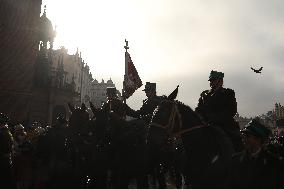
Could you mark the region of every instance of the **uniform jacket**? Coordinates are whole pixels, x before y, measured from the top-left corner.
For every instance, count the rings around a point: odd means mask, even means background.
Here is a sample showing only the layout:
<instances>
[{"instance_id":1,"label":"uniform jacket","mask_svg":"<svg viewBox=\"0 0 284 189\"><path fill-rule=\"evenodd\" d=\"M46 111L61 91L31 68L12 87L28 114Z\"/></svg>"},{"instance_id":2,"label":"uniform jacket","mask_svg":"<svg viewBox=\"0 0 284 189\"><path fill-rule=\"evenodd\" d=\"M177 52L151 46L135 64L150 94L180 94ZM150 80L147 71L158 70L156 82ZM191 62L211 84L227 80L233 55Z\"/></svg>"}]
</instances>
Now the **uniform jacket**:
<instances>
[{"instance_id":1,"label":"uniform jacket","mask_svg":"<svg viewBox=\"0 0 284 189\"><path fill-rule=\"evenodd\" d=\"M152 96L154 97L150 97L144 100L143 99L143 103L141 107L138 111L135 112L135 117L140 117L144 119L145 119L146 122L149 122L155 109L160 103L161 101L165 99L163 96Z\"/></svg>"},{"instance_id":2,"label":"uniform jacket","mask_svg":"<svg viewBox=\"0 0 284 189\"><path fill-rule=\"evenodd\" d=\"M105 103L102 105L102 109L108 112L114 112L118 117L123 118L127 115L130 116L135 117L136 114L134 110L133 110L126 104L121 101L122 100L116 99L112 99L114 100L109 100Z\"/></svg>"},{"instance_id":3,"label":"uniform jacket","mask_svg":"<svg viewBox=\"0 0 284 189\"><path fill-rule=\"evenodd\" d=\"M195 111L208 123L221 126L225 131L227 133L232 131L233 130L239 130L238 124L237 123L234 119L234 117L237 112L237 104L235 96L235 92L231 89L227 88L220 88L215 92L209 91L211 90L206 90L201 93L198 103L198 105Z\"/></svg>"},{"instance_id":4,"label":"uniform jacket","mask_svg":"<svg viewBox=\"0 0 284 189\"><path fill-rule=\"evenodd\" d=\"M282 160L265 150L261 150L257 155L253 157L246 151L244 151L233 156L232 162L228 176L228 179L226 187L228 189L270 189L279 189L284 187L280 187L283 177L283 160Z\"/></svg>"}]
</instances>

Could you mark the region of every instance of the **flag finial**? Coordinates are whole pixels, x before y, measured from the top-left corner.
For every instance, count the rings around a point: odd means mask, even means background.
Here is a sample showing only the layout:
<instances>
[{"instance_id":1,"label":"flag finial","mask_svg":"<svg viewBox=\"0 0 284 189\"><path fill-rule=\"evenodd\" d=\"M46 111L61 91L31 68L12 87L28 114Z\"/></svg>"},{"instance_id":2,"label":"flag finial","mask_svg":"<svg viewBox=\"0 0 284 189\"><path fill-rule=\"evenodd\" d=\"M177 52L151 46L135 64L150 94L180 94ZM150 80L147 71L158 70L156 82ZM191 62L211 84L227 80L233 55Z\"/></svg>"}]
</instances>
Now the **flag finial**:
<instances>
[{"instance_id":1,"label":"flag finial","mask_svg":"<svg viewBox=\"0 0 284 189\"><path fill-rule=\"evenodd\" d=\"M127 53L128 48L129 50L128 42L125 38L125 41L126 45L124 47Z\"/></svg>"}]
</instances>

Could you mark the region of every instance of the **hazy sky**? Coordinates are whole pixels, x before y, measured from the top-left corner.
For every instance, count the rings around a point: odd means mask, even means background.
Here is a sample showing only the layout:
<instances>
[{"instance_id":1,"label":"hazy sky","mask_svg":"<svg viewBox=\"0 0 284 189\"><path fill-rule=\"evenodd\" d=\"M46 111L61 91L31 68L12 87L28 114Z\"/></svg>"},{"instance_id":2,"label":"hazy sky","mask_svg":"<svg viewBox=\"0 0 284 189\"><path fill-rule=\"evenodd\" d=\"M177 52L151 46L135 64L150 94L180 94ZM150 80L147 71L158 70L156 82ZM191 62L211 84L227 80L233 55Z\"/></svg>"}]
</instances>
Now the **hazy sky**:
<instances>
[{"instance_id":1,"label":"hazy sky","mask_svg":"<svg viewBox=\"0 0 284 189\"><path fill-rule=\"evenodd\" d=\"M122 84L124 72L124 38L129 41L130 53L143 83L147 81L156 82L158 95L169 94L176 86L180 84L178 99L195 109L200 93L204 90L209 88L208 77L211 70L218 70L225 73L224 86L235 90L238 103L238 112L243 116L253 116L271 111L277 101L284 105L284 0L278 0L131 0L43 0L43 5L47 5L47 15L57 28L57 36L55 40L55 48L63 46L69 49L69 54L73 54L78 46L82 54L83 59L88 63L95 79L99 81L112 78L118 89L122 89ZM138 109L146 95L142 92L143 86L126 102L133 108ZM264 66L263 74L256 74L249 70L251 66L257 68Z\"/></svg>"}]
</instances>

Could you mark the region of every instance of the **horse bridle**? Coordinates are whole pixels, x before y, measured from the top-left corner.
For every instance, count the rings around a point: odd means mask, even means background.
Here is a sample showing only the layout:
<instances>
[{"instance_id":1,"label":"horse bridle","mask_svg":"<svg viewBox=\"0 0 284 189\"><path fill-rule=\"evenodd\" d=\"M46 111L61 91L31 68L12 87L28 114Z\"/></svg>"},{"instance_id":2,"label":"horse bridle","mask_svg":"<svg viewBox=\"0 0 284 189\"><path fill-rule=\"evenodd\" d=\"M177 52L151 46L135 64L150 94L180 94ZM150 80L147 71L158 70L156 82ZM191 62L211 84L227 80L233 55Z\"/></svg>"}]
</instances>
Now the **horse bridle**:
<instances>
[{"instance_id":1,"label":"horse bridle","mask_svg":"<svg viewBox=\"0 0 284 189\"><path fill-rule=\"evenodd\" d=\"M181 130L182 128L182 122L181 115L177 106L177 104L175 101L167 100L166 101L171 103L172 105L173 103L171 113L168 121L166 125L164 125L157 123L153 122L149 125L154 126L166 130L169 135L173 137L177 138L181 137L181 135L196 129L202 128L207 126L203 125L197 125L187 129ZM176 117L178 120L178 127L176 132L172 133L175 128L174 129L175 125Z\"/></svg>"}]
</instances>

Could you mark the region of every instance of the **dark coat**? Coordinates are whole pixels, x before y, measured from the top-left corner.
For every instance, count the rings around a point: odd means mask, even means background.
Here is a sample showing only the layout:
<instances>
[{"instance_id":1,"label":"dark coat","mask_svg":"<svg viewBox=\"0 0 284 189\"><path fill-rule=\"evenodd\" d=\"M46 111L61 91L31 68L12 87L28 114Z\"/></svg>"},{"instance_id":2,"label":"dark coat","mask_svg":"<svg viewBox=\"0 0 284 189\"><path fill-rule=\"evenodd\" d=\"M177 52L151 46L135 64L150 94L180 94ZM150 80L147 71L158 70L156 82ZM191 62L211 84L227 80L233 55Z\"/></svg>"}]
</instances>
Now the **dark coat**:
<instances>
[{"instance_id":1,"label":"dark coat","mask_svg":"<svg viewBox=\"0 0 284 189\"><path fill-rule=\"evenodd\" d=\"M273 189L279 189L284 187L280 187L283 177L283 160L282 160L265 150L261 150L256 157L252 157L246 150L233 156L232 162L228 176L228 180L226 188L231 189Z\"/></svg>"},{"instance_id":2,"label":"dark coat","mask_svg":"<svg viewBox=\"0 0 284 189\"><path fill-rule=\"evenodd\" d=\"M126 115L134 117L134 115L136 115L135 111L130 108L127 104L122 102L121 100L117 99L113 99L112 101L108 101L102 105L102 109L108 112L112 112L120 118L125 118Z\"/></svg>"},{"instance_id":3,"label":"dark coat","mask_svg":"<svg viewBox=\"0 0 284 189\"><path fill-rule=\"evenodd\" d=\"M231 140L233 144L235 151L238 152L243 149L243 145L241 140L241 136L239 124L235 121L234 117L237 112L237 104L234 90L227 88L221 88L214 92L207 90L203 91L200 96L198 103L198 105L195 110L197 113L203 120L211 125L220 127L227 134Z\"/></svg>"},{"instance_id":4,"label":"dark coat","mask_svg":"<svg viewBox=\"0 0 284 189\"><path fill-rule=\"evenodd\" d=\"M239 127L238 123L234 120L234 117L237 112L237 104L235 96L235 92L231 89L225 88L220 88L214 93L209 90L206 90L201 93L198 103L198 105L195 110L203 119L205 121L210 124L220 126L228 135L232 135L236 134L239 135Z\"/></svg>"},{"instance_id":5,"label":"dark coat","mask_svg":"<svg viewBox=\"0 0 284 189\"><path fill-rule=\"evenodd\" d=\"M163 96L152 96L154 97L150 97L144 100L143 99L143 103L141 107L137 112L136 110L134 117L139 117L143 119L148 123L149 123L153 113L155 109L160 103L160 102L164 100L166 98Z\"/></svg>"}]
</instances>

